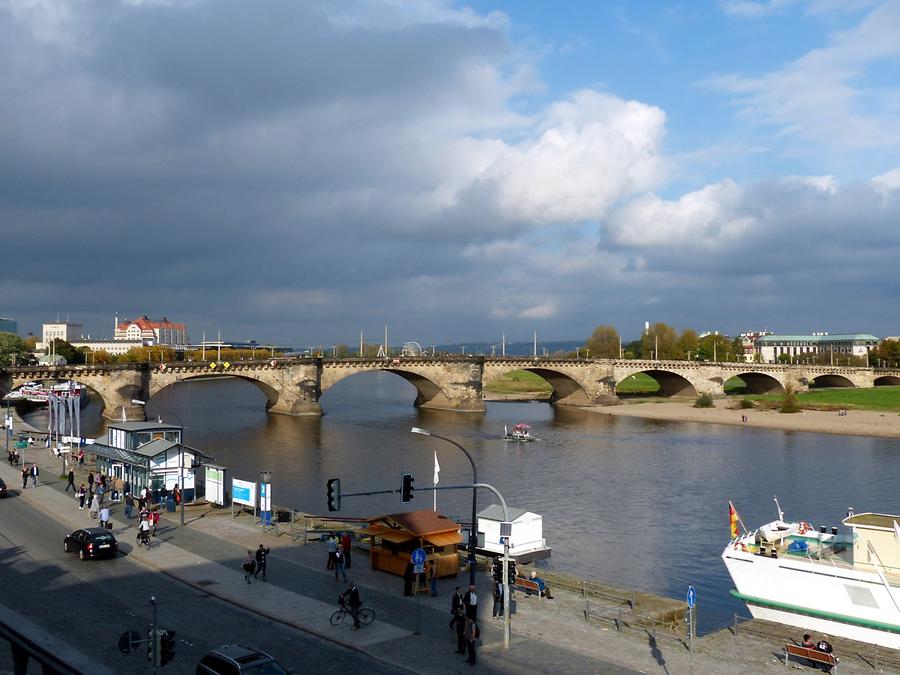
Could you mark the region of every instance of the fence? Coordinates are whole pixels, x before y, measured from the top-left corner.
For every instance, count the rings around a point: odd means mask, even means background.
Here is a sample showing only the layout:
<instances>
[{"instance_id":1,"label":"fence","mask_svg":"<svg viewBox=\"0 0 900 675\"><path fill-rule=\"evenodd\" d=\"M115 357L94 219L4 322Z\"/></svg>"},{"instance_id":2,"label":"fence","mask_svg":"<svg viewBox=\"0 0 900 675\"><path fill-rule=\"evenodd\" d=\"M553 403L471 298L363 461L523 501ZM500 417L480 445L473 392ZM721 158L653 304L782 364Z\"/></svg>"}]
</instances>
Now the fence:
<instances>
[{"instance_id":1,"label":"fence","mask_svg":"<svg viewBox=\"0 0 900 675\"><path fill-rule=\"evenodd\" d=\"M618 632L631 630L647 634L655 641L662 640L667 640L681 644L687 648L686 635L686 624L683 615L677 616L671 611L660 616L650 615L640 615L631 610L619 608L612 613L609 608L594 605L586 598L584 608L584 617L586 622L597 622L606 623L614 626Z\"/></svg>"}]
</instances>

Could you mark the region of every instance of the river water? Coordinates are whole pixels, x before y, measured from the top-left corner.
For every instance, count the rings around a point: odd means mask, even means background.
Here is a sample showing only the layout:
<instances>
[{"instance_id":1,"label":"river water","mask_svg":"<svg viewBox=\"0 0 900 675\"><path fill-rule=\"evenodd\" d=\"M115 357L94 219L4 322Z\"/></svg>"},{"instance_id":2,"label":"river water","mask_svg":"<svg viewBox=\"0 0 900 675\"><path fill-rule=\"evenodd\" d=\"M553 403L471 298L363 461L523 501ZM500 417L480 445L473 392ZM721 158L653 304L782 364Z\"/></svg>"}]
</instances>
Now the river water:
<instances>
[{"instance_id":1,"label":"river water","mask_svg":"<svg viewBox=\"0 0 900 675\"><path fill-rule=\"evenodd\" d=\"M264 412L265 397L253 385L234 379L191 381L166 389L148 403L148 414L184 425L185 442L203 450L231 469L233 477L257 481L260 470L271 470L275 504L325 514L325 481L341 477L343 493L400 488L400 473L413 473L419 488L432 484L435 449L440 463L440 484L471 483L471 469L462 452L445 442L409 433L414 425L454 438L472 452L481 480L497 487L510 505L541 514L553 552L549 567L626 588L683 598L690 583L697 588L700 632L727 625L735 611L747 616L744 605L728 596L732 583L719 556L729 537L727 501L731 498L749 529L775 518L773 495L777 495L787 518L837 526L850 505L857 511L900 512L897 478L900 461L900 441L625 418L537 403L489 403L485 415L427 411L414 408L415 389L390 373L366 373L343 380L322 396L323 418L293 418ZM418 492L410 505L401 505L398 495L344 498L342 516L363 516L432 507L432 492ZM440 512L468 519L471 492L441 491L436 498ZM504 423L528 422L541 442L518 444L501 441ZM82 415L86 434L102 430L98 402L92 401ZM490 493L479 495L479 509L492 502ZM29 417L37 427L41 413Z\"/></svg>"}]
</instances>

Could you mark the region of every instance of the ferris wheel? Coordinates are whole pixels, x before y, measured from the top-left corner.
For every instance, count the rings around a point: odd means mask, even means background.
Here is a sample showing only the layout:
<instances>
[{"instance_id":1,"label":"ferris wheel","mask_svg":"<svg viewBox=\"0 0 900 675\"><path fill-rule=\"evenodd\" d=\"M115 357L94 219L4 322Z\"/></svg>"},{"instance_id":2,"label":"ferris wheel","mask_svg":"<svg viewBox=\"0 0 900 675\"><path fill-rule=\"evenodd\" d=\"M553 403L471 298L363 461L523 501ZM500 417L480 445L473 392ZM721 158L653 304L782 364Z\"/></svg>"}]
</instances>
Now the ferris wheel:
<instances>
[{"instance_id":1,"label":"ferris wheel","mask_svg":"<svg viewBox=\"0 0 900 675\"><path fill-rule=\"evenodd\" d=\"M420 357L424 355L424 350L418 342L410 341L403 344L401 352L401 356L406 357Z\"/></svg>"}]
</instances>

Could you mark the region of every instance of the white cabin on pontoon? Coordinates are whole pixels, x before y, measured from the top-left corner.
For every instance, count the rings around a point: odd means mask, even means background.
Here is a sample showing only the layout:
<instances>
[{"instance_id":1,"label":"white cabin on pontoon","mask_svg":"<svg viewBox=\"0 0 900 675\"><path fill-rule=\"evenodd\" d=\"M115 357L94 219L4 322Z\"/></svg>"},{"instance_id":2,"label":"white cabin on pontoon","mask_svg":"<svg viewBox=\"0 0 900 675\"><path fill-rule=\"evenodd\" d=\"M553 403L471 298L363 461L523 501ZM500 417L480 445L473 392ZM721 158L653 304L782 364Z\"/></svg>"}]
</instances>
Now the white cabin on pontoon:
<instances>
[{"instance_id":1,"label":"white cabin on pontoon","mask_svg":"<svg viewBox=\"0 0 900 675\"><path fill-rule=\"evenodd\" d=\"M542 534L542 516L523 509L509 508L509 518L512 523L509 556L521 564L551 557L551 550ZM478 513L477 528L479 535L484 535L484 544L477 549L481 554L491 556L502 555L505 550L500 538L500 525L504 520L503 508L495 503Z\"/></svg>"}]
</instances>

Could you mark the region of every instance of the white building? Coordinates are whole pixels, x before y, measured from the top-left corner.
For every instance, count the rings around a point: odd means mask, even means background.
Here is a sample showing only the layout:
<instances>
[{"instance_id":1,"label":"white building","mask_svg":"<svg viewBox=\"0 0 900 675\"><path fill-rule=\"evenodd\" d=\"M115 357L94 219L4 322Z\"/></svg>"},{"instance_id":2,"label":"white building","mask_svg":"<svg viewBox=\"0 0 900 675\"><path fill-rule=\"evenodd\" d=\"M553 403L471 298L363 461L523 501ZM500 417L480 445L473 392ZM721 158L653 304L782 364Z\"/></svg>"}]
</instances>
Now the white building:
<instances>
[{"instance_id":1,"label":"white building","mask_svg":"<svg viewBox=\"0 0 900 675\"><path fill-rule=\"evenodd\" d=\"M510 507L508 515L512 524L509 551L510 557L521 563L526 563L550 557L551 551L542 535L542 516L525 510ZM494 556L503 554L505 546L501 543L500 528L504 514L501 505L493 504L477 514L477 533L484 536L484 543L478 549L481 553Z\"/></svg>"},{"instance_id":2,"label":"white building","mask_svg":"<svg viewBox=\"0 0 900 675\"><path fill-rule=\"evenodd\" d=\"M149 319L145 314L137 319L130 321L126 319L120 322L116 316L114 340L141 340L147 346L158 345L181 347L189 344L186 328L186 324L170 322L164 316L159 320Z\"/></svg>"},{"instance_id":3,"label":"white building","mask_svg":"<svg viewBox=\"0 0 900 675\"><path fill-rule=\"evenodd\" d=\"M842 334L814 333L810 335L765 335L755 340L755 353L759 361L765 363L776 363L783 354L793 360L802 362L804 358L814 359L821 354L833 355L835 359L854 357L867 357L869 350L879 344L879 338L868 334Z\"/></svg>"},{"instance_id":4,"label":"white building","mask_svg":"<svg viewBox=\"0 0 900 675\"><path fill-rule=\"evenodd\" d=\"M67 322L44 323L42 327L42 341L36 345L36 349L41 350L46 349L54 339L59 339L71 343L81 338L83 334L83 328L81 324Z\"/></svg>"},{"instance_id":5,"label":"white building","mask_svg":"<svg viewBox=\"0 0 900 675\"><path fill-rule=\"evenodd\" d=\"M93 352L104 351L114 356L123 355L133 348L138 348L144 346L143 340L91 340L89 336L87 339L73 341L71 344L76 348L88 348ZM87 362L90 363L90 357Z\"/></svg>"}]
</instances>

